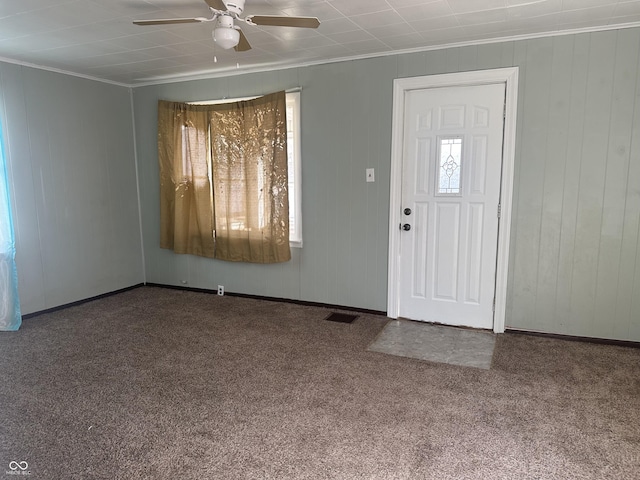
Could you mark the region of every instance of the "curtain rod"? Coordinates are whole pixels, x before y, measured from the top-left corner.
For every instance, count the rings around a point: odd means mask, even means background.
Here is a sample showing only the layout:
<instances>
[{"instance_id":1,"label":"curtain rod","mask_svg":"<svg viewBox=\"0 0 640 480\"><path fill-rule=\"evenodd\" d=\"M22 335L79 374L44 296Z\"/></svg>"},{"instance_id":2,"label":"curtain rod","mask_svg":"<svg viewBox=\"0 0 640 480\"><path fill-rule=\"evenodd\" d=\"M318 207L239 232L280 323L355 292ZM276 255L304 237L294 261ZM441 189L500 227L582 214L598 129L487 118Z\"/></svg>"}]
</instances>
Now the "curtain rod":
<instances>
[{"instance_id":1,"label":"curtain rod","mask_svg":"<svg viewBox=\"0 0 640 480\"><path fill-rule=\"evenodd\" d=\"M197 105L203 105L218 104L236 102L241 101L245 101L254 99L264 95L265 94L252 96L242 97L238 97L230 98L224 97L221 99L208 100L198 101L185 102L186 104ZM302 91L302 87L294 87L286 90L285 89L285 93L294 93Z\"/></svg>"}]
</instances>

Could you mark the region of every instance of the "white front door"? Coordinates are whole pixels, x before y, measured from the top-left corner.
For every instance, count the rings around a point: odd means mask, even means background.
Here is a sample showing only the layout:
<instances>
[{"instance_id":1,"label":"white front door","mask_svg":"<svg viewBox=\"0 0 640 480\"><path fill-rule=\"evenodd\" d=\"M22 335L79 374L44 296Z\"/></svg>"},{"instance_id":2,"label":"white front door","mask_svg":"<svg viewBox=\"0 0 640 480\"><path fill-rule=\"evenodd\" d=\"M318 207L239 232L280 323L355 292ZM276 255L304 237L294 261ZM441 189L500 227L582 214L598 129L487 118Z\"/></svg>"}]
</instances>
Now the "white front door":
<instances>
[{"instance_id":1,"label":"white front door","mask_svg":"<svg viewBox=\"0 0 640 480\"><path fill-rule=\"evenodd\" d=\"M406 91L404 99L401 205L398 310L399 316L410 319L488 329L493 328L494 299L496 280L496 263L503 140L505 83L482 85L429 88Z\"/></svg>"}]
</instances>

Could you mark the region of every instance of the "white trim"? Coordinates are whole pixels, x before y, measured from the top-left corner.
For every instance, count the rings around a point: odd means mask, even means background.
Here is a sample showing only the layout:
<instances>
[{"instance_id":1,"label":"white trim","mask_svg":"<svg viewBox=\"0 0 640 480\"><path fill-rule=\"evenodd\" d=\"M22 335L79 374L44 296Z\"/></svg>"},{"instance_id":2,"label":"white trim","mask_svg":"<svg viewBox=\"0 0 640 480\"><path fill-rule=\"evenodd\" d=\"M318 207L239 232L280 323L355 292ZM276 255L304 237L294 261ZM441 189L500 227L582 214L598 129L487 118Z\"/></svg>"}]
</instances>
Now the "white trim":
<instances>
[{"instance_id":1,"label":"white trim","mask_svg":"<svg viewBox=\"0 0 640 480\"><path fill-rule=\"evenodd\" d=\"M393 87L392 139L390 182L389 244L388 261L387 315L392 318L399 318L399 279L400 229L401 219L400 212L402 205L401 198L402 188L403 133L404 129L404 101L405 91L409 89L404 86L410 79L395 79Z\"/></svg>"},{"instance_id":2,"label":"white trim","mask_svg":"<svg viewBox=\"0 0 640 480\"><path fill-rule=\"evenodd\" d=\"M404 98L407 91L421 89L449 86L465 86L500 83L506 84L501 191L501 216L499 220L497 265L496 269L495 308L493 330L496 334L504 332L505 325L508 268L513 190L513 179L515 156L518 76L518 67L407 78L394 79L390 193L388 276L387 315L392 318L397 318L399 314L399 284L400 222L403 148L404 114Z\"/></svg>"},{"instance_id":3,"label":"white trim","mask_svg":"<svg viewBox=\"0 0 640 480\"><path fill-rule=\"evenodd\" d=\"M45 71L81 78L89 80L123 87L132 88L139 85L133 84L125 83L84 74L52 67L26 62L5 57L0 57L0 62L2 62Z\"/></svg>"},{"instance_id":4,"label":"white trim","mask_svg":"<svg viewBox=\"0 0 640 480\"><path fill-rule=\"evenodd\" d=\"M290 247L302 248L303 244L302 223L302 175L301 171L302 167L301 131L300 120L301 100L300 96L301 88L294 91L287 91L286 95L287 107L292 103L294 107L293 126L295 142L294 159L294 198L295 200L294 205L289 204L289 208L294 210L296 233L295 237L290 240Z\"/></svg>"},{"instance_id":5,"label":"white trim","mask_svg":"<svg viewBox=\"0 0 640 480\"><path fill-rule=\"evenodd\" d=\"M230 77L233 76L299 68L373 58L441 50L445 49L516 41L568 35L634 28L640 26L640 22L628 22L628 23L578 28L528 34L504 36L485 39L480 39L404 49L392 50L381 52L305 62L292 63L282 62L267 65L263 64L258 66L244 68L236 66L220 69L188 73L180 75L168 75L135 79L129 83L121 82L42 65L22 61L5 57L0 57L0 62L4 62L77 77L104 83L133 88L160 85L180 82Z\"/></svg>"},{"instance_id":6,"label":"white trim","mask_svg":"<svg viewBox=\"0 0 640 480\"><path fill-rule=\"evenodd\" d=\"M380 52L312 61L293 63L282 62L268 65L263 64L255 67L242 67L232 66L222 69L202 71L198 73L188 73L181 75L168 75L135 79L132 87L140 87L174 83L188 81L230 77L233 76L299 68L389 56L435 51L446 49L517 41L596 32L634 28L640 26L640 22L627 22L629 23L570 29L530 34L514 35L441 44Z\"/></svg>"},{"instance_id":7,"label":"white trim","mask_svg":"<svg viewBox=\"0 0 640 480\"><path fill-rule=\"evenodd\" d=\"M134 88L197 80L221 78L252 73L271 72L275 70L283 70L373 58L441 50L451 48L508 42L568 35L634 28L640 26L640 22L628 22L628 23L578 28L528 34L504 36L485 39L480 39L405 49L393 50L381 52L305 62L291 63L283 62L246 68L235 66L221 69L200 71L196 73L188 73L181 75L168 75L135 79L129 83L121 82L42 65L22 61L5 57L0 57L0 62L14 64L63 74L114 85Z\"/></svg>"}]
</instances>

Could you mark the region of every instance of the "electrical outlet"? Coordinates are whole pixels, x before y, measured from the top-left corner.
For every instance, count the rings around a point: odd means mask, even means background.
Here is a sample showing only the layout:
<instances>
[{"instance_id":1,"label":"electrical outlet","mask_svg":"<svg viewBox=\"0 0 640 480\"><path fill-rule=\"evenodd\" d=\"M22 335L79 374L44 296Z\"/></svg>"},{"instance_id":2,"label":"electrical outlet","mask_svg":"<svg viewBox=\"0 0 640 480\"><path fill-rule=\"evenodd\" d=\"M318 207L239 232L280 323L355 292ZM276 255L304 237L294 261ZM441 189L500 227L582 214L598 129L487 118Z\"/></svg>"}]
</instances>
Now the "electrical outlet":
<instances>
[{"instance_id":1,"label":"electrical outlet","mask_svg":"<svg viewBox=\"0 0 640 480\"><path fill-rule=\"evenodd\" d=\"M219 296L223 296L224 294L224 286L222 285L218 285L217 293Z\"/></svg>"}]
</instances>

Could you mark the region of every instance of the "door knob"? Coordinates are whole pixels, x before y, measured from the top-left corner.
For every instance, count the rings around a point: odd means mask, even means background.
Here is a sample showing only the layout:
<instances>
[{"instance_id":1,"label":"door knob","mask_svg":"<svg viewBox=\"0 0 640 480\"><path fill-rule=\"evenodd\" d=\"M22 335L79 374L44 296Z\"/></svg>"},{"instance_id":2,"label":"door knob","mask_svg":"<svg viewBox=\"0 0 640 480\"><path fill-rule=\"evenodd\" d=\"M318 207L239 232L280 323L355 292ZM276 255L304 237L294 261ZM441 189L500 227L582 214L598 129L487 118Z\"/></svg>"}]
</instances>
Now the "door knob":
<instances>
[{"instance_id":1,"label":"door knob","mask_svg":"<svg viewBox=\"0 0 640 480\"><path fill-rule=\"evenodd\" d=\"M411 213L411 209L409 208L405 208L403 212L406 215L410 215Z\"/></svg>"},{"instance_id":2,"label":"door knob","mask_svg":"<svg viewBox=\"0 0 640 480\"><path fill-rule=\"evenodd\" d=\"M402 230L407 231L409 231L411 228L410 224L405 224L403 225L402 226Z\"/></svg>"}]
</instances>

